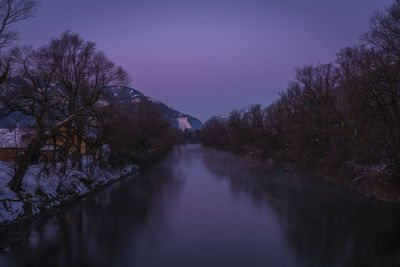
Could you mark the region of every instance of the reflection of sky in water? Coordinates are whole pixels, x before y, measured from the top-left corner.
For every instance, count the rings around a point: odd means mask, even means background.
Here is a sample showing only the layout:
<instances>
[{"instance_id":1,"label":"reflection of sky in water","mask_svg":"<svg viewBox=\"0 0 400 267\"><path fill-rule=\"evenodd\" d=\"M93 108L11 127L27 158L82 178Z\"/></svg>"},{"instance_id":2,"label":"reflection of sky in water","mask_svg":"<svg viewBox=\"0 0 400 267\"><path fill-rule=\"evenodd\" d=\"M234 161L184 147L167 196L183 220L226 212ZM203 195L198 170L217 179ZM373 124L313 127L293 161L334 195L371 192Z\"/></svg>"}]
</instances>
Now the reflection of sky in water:
<instances>
[{"instance_id":1,"label":"reflection of sky in water","mask_svg":"<svg viewBox=\"0 0 400 267\"><path fill-rule=\"evenodd\" d=\"M224 153L203 149L196 146L188 146L155 168L133 179L126 180L109 188L96 196L89 198L67 212L50 219L46 222L34 224L27 242L14 248L8 256L0 256L0 266L9 266L6 260L11 259L21 266L237 266L396 266L400 261L398 222L400 217L396 206L364 199L341 188L305 177L275 172L256 162Z\"/></svg>"}]
</instances>

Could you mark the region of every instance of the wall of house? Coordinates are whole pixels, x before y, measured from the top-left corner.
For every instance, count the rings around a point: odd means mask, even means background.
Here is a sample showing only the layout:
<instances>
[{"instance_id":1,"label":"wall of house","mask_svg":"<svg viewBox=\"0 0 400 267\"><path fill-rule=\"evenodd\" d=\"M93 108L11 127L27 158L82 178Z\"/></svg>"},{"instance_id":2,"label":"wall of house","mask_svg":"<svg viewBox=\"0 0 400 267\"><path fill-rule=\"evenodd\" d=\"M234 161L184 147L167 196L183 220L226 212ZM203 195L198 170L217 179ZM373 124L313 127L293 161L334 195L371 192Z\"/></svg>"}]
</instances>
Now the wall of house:
<instances>
[{"instance_id":1,"label":"wall of house","mask_svg":"<svg viewBox=\"0 0 400 267\"><path fill-rule=\"evenodd\" d=\"M17 154L24 151L23 149L9 148L0 148L0 161L13 162Z\"/></svg>"}]
</instances>

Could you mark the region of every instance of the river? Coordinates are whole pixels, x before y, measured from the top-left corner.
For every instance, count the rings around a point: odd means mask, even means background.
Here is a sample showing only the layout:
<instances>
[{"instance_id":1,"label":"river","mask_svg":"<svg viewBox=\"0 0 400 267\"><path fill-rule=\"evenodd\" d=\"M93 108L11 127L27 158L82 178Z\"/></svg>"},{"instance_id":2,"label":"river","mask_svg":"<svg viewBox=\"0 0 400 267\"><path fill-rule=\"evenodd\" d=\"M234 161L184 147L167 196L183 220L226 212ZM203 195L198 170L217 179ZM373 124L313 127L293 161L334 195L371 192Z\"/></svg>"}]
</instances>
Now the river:
<instances>
[{"instance_id":1,"label":"river","mask_svg":"<svg viewBox=\"0 0 400 267\"><path fill-rule=\"evenodd\" d=\"M22 239L0 254L0 266L144 266L183 267L288 266L363 266L400 266L400 209L398 205L371 200L347 191L345 188L326 183L310 177L271 170L264 164L227 153L204 148L199 145L189 145L178 149L152 169L117 183L98 194L81 201L67 211L33 224Z\"/></svg>"}]
</instances>

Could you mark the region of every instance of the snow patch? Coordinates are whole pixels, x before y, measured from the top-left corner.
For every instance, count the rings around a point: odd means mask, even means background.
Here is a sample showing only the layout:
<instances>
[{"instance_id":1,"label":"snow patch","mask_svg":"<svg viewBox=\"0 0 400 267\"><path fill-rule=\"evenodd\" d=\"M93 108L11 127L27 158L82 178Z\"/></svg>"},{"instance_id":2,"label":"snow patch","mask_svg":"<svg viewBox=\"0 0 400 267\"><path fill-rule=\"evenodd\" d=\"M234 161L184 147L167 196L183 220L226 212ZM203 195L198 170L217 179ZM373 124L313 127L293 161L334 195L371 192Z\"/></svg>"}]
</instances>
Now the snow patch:
<instances>
[{"instance_id":1,"label":"snow patch","mask_svg":"<svg viewBox=\"0 0 400 267\"><path fill-rule=\"evenodd\" d=\"M67 169L66 175L60 177L58 172L59 166L52 168L47 168L45 164L31 165L24 176L20 198L8 187L8 183L11 179L14 171L13 167L13 163L0 161L0 223L16 220L20 216L25 214L36 214L45 209L60 205L64 201L80 197L99 187L110 183L124 176L136 173L138 167L135 165L129 165L122 169L101 169L100 167L90 168L93 159L87 156L83 156L83 172L72 170L71 167ZM24 203L28 204L24 209ZM28 206L31 210L25 210Z\"/></svg>"},{"instance_id":2,"label":"snow patch","mask_svg":"<svg viewBox=\"0 0 400 267\"><path fill-rule=\"evenodd\" d=\"M22 215L24 211L23 207L23 203L12 190L7 187L3 186L0 189L0 222L6 221L10 221L14 220L19 217L18 216Z\"/></svg>"},{"instance_id":3,"label":"snow patch","mask_svg":"<svg viewBox=\"0 0 400 267\"><path fill-rule=\"evenodd\" d=\"M188 122L188 118L186 117L179 117L175 119L178 121L179 125L179 127L181 130L190 129L192 128L191 124Z\"/></svg>"},{"instance_id":4,"label":"snow patch","mask_svg":"<svg viewBox=\"0 0 400 267\"><path fill-rule=\"evenodd\" d=\"M77 171L72 173L67 177L65 179L61 179L60 184L58 188L58 194L64 197L73 196L81 196L85 194L89 191L87 187L84 185L83 181L87 179L87 175L82 172L77 172Z\"/></svg>"},{"instance_id":5,"label":"snow patch","mask_svg":"<svg viewBox=\"0 0 400 267\"><path fill-rule=\"evenodd\" d=\"M109 101L105 100L98 100L97 103L98 105L103 106L107 106L111 103Z\"/></svg>"},{"instance_id":6,"label":"snow patch","mask_svg":"<svg viewBox=\"0 0 400 267\"><path fill-rule=\"evenodd\" d=\"M8 187L7 183L11 180L12 174L13 169L11 164L7 162L0 162L0 222L6 221L10 221L15 220L18 216L22 215L24 211L23 207L23 203L12 190Z\"/></svg>"}]
</instances>

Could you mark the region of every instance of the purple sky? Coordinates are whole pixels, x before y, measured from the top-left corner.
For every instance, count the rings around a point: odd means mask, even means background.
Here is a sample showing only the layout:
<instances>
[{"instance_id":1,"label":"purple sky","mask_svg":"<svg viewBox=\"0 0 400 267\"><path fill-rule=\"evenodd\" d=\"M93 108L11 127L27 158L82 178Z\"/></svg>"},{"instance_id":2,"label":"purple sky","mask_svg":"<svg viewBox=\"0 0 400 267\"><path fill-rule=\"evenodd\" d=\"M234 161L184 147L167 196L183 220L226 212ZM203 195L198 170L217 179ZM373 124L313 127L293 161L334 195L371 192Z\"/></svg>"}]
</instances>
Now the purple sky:
<instances>
[{"instance_id":1,"label":"purple sky","mask_svg":"<svg viewBox=\"0 0 400 267\"><path fill-rule=\"evenodd\" d=\"M376 8L382 9L387 7L394 1L390 0L258 0L202 0L198 1L184 0L138 0L41 0L36 17L18 24L17 28L20 32L20 45L28 44L38 46L45 44L52 38L67 30L80 34L84 38L95 42L111 59L125 68L132 78L132 87L181 111L197 117L203 122L213 115L228 114L232 109L244 107L249 104L260 103L266 105L278 97L278 92L284 90L293 76L295 67L317 62L325 63L333 60L338 49L357 44L360 34L368 30L368 21Z\"/></svg>"}]
</instances>

